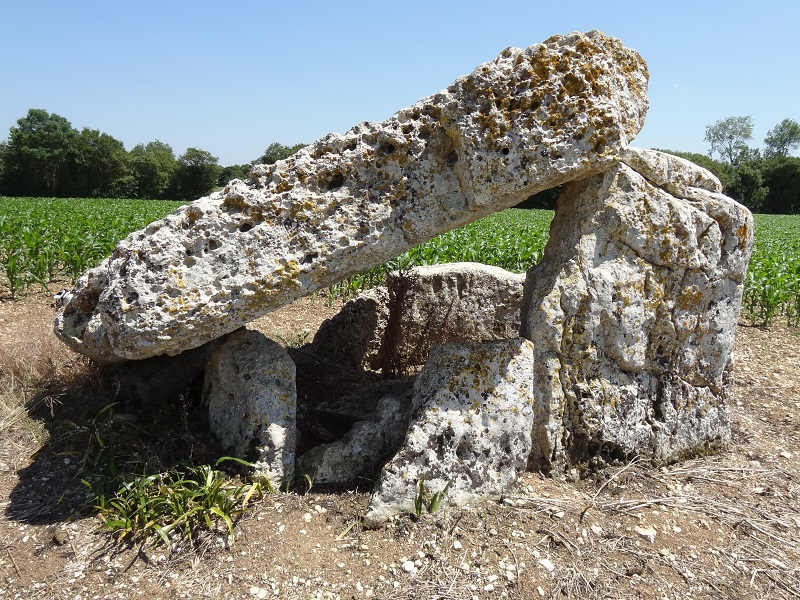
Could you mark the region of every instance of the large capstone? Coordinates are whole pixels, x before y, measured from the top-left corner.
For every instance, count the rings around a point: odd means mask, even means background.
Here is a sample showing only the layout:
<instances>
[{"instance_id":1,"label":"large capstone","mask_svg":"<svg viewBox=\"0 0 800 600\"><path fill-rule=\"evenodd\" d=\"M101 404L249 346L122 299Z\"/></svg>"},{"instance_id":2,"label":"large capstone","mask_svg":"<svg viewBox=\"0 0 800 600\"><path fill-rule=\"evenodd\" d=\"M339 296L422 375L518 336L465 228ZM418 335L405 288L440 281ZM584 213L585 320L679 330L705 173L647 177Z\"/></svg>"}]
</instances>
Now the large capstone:
<instances>
[{"instance_id":1,"label":"large capstone","mask_svg":"<svg viewBox=\"0 0 800 600\"><path fill-rule=\"evenodd\" d=\"M579 475L578 468L644 456L659 461L671 461L723 445L730 437L729 398L734 337L740 309L743 283L753 242L753 219L748 210L720 193L721 187L715 176L687 161L654 151L628 149L622 156L622 162L604 172L564 186L542 262L530 270L525 297L525 333L535 347L534 388L537 401L531 467L551 472L554 476Z\"/></svg>"},{"instance_id":2,"label":"large capstone","mask_svg":"<svg viewBox=\"0 0 800 600\"><path fill-rule=\"evenodd\" d=\"M332 133L277 164L255 166L249 182L233 181L221 192L199 200L121 241L106 261L83 275L59 312L55 326L57 334L73 348L99 361L109 362L178 353L235 330L255 318L307 294L386 261L429 238L515 204L534 193L609 169L644 124L648 70L639 54L599 32L554 37L526 49L510 48L442 91L420 101L380 123L361 123L342 135Z\"/></svg>"}]
</instances>

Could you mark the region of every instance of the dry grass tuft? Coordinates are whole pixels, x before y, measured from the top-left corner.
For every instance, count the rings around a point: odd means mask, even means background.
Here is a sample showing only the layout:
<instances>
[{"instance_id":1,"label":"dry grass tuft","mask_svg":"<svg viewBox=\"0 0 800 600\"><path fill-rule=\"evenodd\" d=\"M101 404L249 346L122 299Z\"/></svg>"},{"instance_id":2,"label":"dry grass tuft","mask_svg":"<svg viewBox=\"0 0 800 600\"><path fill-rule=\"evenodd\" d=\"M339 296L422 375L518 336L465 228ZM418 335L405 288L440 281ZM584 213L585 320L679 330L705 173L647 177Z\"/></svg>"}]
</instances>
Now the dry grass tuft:
<instances>
[{"instance_id":1,"label":"dry grass tuft","mask_svg":"<svg viewBox=\"0 0 800 600\"><path fill-rule=\"evenodd\" d=\"M0 438L12 438L18 443L42 443L46 435L43 425L28 415L44 409L52 414L54 407L60 402L65 390L82 382L93 379L95 367L90 361L72 352L49 331L33 326L24 340L0 340Z\"/></svg>"}]
</instances>

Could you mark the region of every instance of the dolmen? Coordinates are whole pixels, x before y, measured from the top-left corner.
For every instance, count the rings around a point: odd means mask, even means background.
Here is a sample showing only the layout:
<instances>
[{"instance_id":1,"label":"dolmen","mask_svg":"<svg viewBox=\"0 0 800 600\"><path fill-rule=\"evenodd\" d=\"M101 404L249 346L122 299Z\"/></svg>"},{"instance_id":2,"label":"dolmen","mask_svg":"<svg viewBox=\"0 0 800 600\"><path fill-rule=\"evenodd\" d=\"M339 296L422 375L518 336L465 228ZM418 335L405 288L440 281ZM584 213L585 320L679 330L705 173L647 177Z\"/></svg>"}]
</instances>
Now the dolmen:
<instances>
[{"instance_id":1,"label":"dolmen","mask_svg":"<svg viewBox=\"0 0 800 600\"><path fill-rule=\"evenodd\" d=\"M672 155L630 146L646 116L648 69L641 56L615 39L593 31L556 36L525 49L509 48L444 89L378 123L363 122L343 134L330 134L274 165L254 165L248 182L238 180L125 238L102 264L86 272L62 299L54 331L69 347L105 365L168 364L189 351L206 358L204 394L214 432L224 445L255 465L256 474L278 486L299 467L325 480L371 478L376 482L365 523L376 527L397 513L412 511L420 498L437 497L445 506L501 497L527 468L559 478L577 478L593 468L639 456L666 463L720 448L729 441L732 352L746 270L754 241L750 211L724 195L719 180L705 169ZM345 436L298 455L295 373L292 357L279 344L243 327L264 314L390 260L434 236L509 207L555 185L562 188L543 259L523 276L472 264L416 270L411 283L389 278L388 289L370 291L322 328L308 350L359 369L381 369L386 376L416 374L407 393L394 392L378 397Z\"/></svg>"}]
</instances>

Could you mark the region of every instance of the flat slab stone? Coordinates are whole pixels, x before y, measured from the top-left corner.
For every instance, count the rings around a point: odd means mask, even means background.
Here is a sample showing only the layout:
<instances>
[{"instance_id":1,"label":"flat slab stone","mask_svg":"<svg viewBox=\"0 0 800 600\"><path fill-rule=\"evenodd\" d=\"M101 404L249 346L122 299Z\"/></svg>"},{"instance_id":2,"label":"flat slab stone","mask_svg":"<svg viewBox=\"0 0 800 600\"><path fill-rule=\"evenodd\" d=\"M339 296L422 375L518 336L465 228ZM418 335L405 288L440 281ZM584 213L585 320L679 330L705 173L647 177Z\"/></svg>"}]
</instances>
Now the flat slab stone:
<instances>
[{"instance_id":1,"label":"flat slab stone","mask_svg":"<svg viewBox=\"0 0 800 600\"><path fill-rule=\"evenodd\" d=\"M533 345L527 339L516 339L488 342L448 343L434 347L415 384L414 399L415 414L401 449L384 468L375 486L364 522L367 527L377 527L394 514L414 511L420 484L426 493L432 495L445 490L440 506L460 506L500 496L514 484L519 473L525 470L530 449L534 407L533 390Z\"/></svg>"},{"instance_id":2,"label":"flat slab stone","mask_svg":"<svg viewBox=\"0 0 800 600\"><path fill-rule=\"evenodd\" d=\"M554 37L526 49L510 48L440 92L422 100L380 123L361 123L343 135L330 134L283 161L254 167L250 182L232 181L223 191L197 201L123 240L104 263L83 275L56 317L55 331L70 347L99 361L109 362L178 353L233 331L249 321L309 293L384 262L431 237L516 204L536 192L608 169L642 126L647 108L647 67L640 55L597 31Z\"/></svg>"},{"instance_id":3,"label":"flat slab stone","mask_svg":"<svg viewBox=\"0 0 800 600\"><path fill-rule=\"evenodd\" d=\"M520 308L525 275L512 273L501 268L478 263L464 262L415 267L387 274L387 287L367 290L344 305L339 313L323 323L310 346L311 351L341 364L375 370L383 369L384 374L400 374L414 371L424 364L433 345L446 342L487 341L512 338L519 335L521 324Z\"/></svg>"}]
</instances>

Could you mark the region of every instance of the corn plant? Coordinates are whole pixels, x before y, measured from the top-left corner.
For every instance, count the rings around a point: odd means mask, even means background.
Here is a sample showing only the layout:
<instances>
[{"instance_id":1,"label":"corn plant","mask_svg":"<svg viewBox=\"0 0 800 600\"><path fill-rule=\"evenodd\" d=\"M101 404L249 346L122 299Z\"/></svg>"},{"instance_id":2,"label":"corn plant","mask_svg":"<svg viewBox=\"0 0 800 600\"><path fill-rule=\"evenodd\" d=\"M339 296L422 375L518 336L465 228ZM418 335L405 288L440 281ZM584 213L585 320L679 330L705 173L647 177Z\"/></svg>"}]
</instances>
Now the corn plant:
<instances>
[{"instance_id":1,"label":"corn plant","mask_svg":"<svg viewBox=\"0 0 800 600\"><path fill-rule=\"evenodd\" d=\"M165 201L87 199L25 198L0 198L0 271L5 276L3 283L12 297L16 298L21 291L30 284L37 284L43 289L60 277L74 280L89 268L98 265L126 235L175 210L181 203Z\"/></svg>"},{"instance_id":2,"label":"corn plant","mask_svg":"<svg viewBox=\"0 0 800 600\"><path fill-rule=\"evenodd\" d=\"M175 210L181 203L167 201L88 199L0 198L0 272L3 276L1 284L14 299L31 283L43 287L60 277L74 280L89 268L99 264L126 235ZM468 261L498 266L513 272L523 272L540 261L549 235L548 228L553 211L509 209L433 238L386 263L349 278L328 290L328 298L346 300L367 288L383 284L388 272L413 266ZM800 216L756 215L756 246L746 279L743 300L743 318L753 324L769 326L781 317L791 326L800 326Z\"/></svg>"},{"instance_id":3,"label":"corn plant","mask_svg":"<svg viewBox=\"0 0 800 600\"><path fill-rule=\"evenodd\" d=\"M788 325L795 327L800 326L800 216L756 215L756 241L746 278L742 307L744 318L752 324L760 326L771 326L780 317L784 317Z\"/></svg>"}]
</instances>

